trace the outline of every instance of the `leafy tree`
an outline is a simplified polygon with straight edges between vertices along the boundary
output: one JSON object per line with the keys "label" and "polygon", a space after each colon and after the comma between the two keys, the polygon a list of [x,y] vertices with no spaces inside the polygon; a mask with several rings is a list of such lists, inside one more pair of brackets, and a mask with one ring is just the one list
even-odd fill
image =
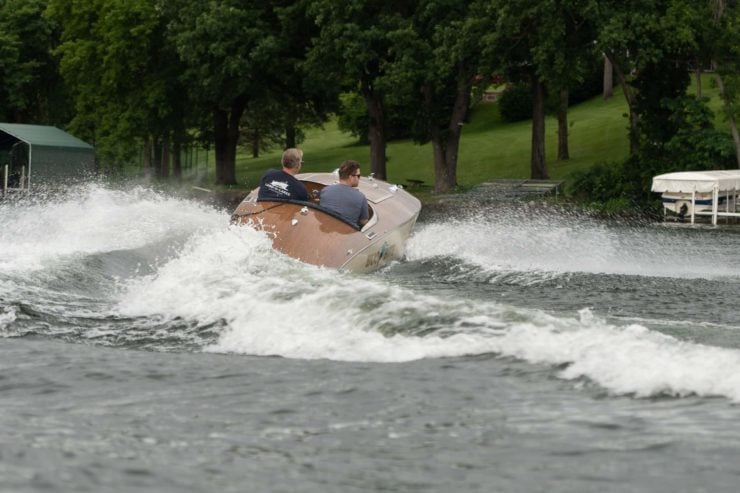
{"label": "leafy tree", "polygon": [[[325,119],[327,111],[332,108],[332,94],[304,77],[305,50],[314,31],[313,22],[305,16],[306,2],[272,0],[268,2],[245,2],[237,0],[226,0],[218,2],[195,2],[188,0],[177,0],[172,4],[176,12],[170,26],[169,34],[185,67],[182,78],[196,107],[211,114],[216,157],[216,184],[236,184],[235,169],[236,150],[240,134],[240,125],[246,112],[251,108],[275,107],[281,117],[288,145],[295,145],[296,126],[307,123],[319,123]],[[277,120],[270,117],[270,122],[259,122],[257,114],[246,117],[253,128],[274,127],[273,122]]]}
{"label": "leafy tree", "polygon": [[58,34],[54,22],[43,16],[46,6],[46,0],[0,0],[0,82],[0,119],[19,123],[64,124],[69,116],[69,109],[64,84],[58,73],[57,63],[50,51],[57,42]]}
{"label": "leafy tree", "polygon": [[325,77],[313,78],[307,66],[307,57],[313,41],[319,34],[319,29],[308,12],[313,0],[287,1],[282,5],[278,5],[275,10],[279,20],[281,30],[280,39],[283,44],[283,62],[292,68],[292,74],[288,74],[287,80],[277,97],[272,98],[271,104],[278,107],[279,114],[283,115],[283,125],[285,136],[285,148],[295,147],[302,139],[301,127],[321,125],[327,121],[330,114],[335,113],[339,107],[340,86],[333,80],[327,81]]}
{"label": "leafy tree", "polygon": [[186,0],[178,0],[171,5],[176,11],[173,21],[169,24],[169,35],[184,66],[182,78],[195,105],[211,114],[216,158],[216,184],[236,184],[235,161],[240,122],[248,104],[252,101],[266,97],[269,88],[276,84],[280,58],[276,19],[270,4],[246,3],[234,0],[215,2],[194,2]]}
{"label": "leafy tree", "polygon": [[532,49],[532,57],[538,75],[557,96],[558,142],[558,160],[569,159],[567,111],[569,104],[569,92],[576,86],[582,83],[593,67],[593,42],[596,36],[598,4],[597,0],[554,0],[550,2],[537,2],[536,15],[541,19],[547,19],[535,31]]}
{"label": "leafy tree", "polygon": [[315,80],[325,80],[327,84],[339,84],[349,91],[357,91],[365,101],[369,120],[368,140],[370,144],[371,172],[381,179],[386,179],[387,104],[389,96],[403,94],[405,90],[396,86],[397,81],[388,74],[398,59],[394,44],[401,33],[408,34],[410,25],[409,17],[413,12],[411,4],[382,0],[367,2],[363,0],[315,0],[309,10],[320,30],[319,35],[309,53],[309,69]]}
{"label": "leafy tree", "polygon": [[596,205],[620,202],[627,203],[628,201],[625,189],[624,168],[623,163],[609,163],[599,162],[585,170],[574,172],[568,184],[569,192],[575,197],[584,202],[590,202]]}
{"label": "leafy tree", "polygon": [[532,116],[532,91],[530,85],[522,82],[510,84],[503,91],[498,99],[499,108],[502,120],[508,122],[515,122],[530,119]]}
{"label": "leafy tree", "polygon": [[732,138],[724,132],[717,131],[713,125],[714,115],[707,105],[708,99],[687,95],[665,102],[668,107],[670,123],[678,129],[666,143],[664,151],[668,158],[663,160],[666,168],[657,172],[679,170],[700,170],[723,169],[733,166],[735,148]]}
{"label": "leafy tree", "polygon": [[[282,113],[282,109],[277,102],[263,100],[255,101],[246,108],[240,126],[240,143],[250,151],[253,157],[258,157],[261,151],[266,151],[276,147],[282,148],[285,143],[285,119]],[[295,139],[288,147],[295,147]]]}
{"label": "leafy tree", "polygon": [[131,160],[136,154],[136,142],[144,142],[147,150],[153,147],[157,174],[167,177],[169,169],[167,157],[171,152],[171,142],[176,151],[186,136],[185,132],[187,100],[182,99],[183,92],[176,75],[181,69],[173,50],[164,37],[167,20],[162,6],[148,0],[91,0],[84,2],[68,2],[64,0],[50,0],[46,16],[60,24],[62,31],[61,43],[56,51],[60,58],[60,70],[70,88],[75,104],[75,114],[70,126],[78,133],[94,141],[104,161],[119,164]]}
{"label": "leafy tree", "polygon": [[[681,95],[674,98],[662,98],[661,108],[665,118],[660,129],[653,129],[648,133],[655,139],[664,139],[642,142],[639,153],[626,161],[623,166],[623,180],[625,193],[636,203],[644,204],[650,202],[654,197],[649,190],[653,175],[674,171],[713,169],[723,169],[733,162],[734,146],[730,136],[713,128],[713,115],[706,104],[707,100],[688,95]],[[641,130],[647,125],[641,121]],[[684,75],[688,78],[688,71],[684,71]]]}
{"label": "leafy tree", "polygon": [[360,143],[365,145],[369,144],[369,121],[366,103],[360,94],[356,92],[344,92],[339,96],[340,105],[337,117],[337,121],[338,127],[341,131],[349,133],[358,139]]}
{"label": "leafy tree", "polygon": [[702,22],[709,22],[706,6],[689,0],[618,1],[601,2],[602,23],[598,43],[613,65],[617,78],[622,84],[630,112],[630,157],[621,167],[620,191],[632,201],[644,204],[652,199],[649,189],[652,176],[669,171],[691,169],[712,169],[725,166],[732,148],[729,138],[714,130],[712,123],[713,119],[705,100],[686,95],[691,67],[706,54],[707,29],[699,27]]}
{"label": "leafy tree", "polygon": [[533,50],[537,43],[531,34],[540,29],[546,29],[546,23],[550,21],[538,11],[539,3],[534,0],[492,0],[492,4],[498,13],[498,21],[485,37],[486,43],[484,54],[492,68],[498,66],[507,80],[517,83],[524,83],[532,88],[532,127],[531,178],[548,178],[545,156],[545,107],[546,89],[543,81],[538,74],[533,58]]}
{"label": "leafy tree", "polygon": [[696,6],[701,12],[697,17],[705,21],[698,26],[704,26],[700,33],[704,35],[702,39],[704,43],[700,59],[708,58],[713,69],[724,105],[724,112],[730,128],[735,147],[735,155],[736,167],[740,169],[740,133],[738,129],[737,120],[740,116],[738,108],[738,99],[740,95],[740,25],[740,3],[732,0],[710,0],[706,2],[699,2]]}
{"label": "leafy tree", "polygon": [[[369,125],[369,119],[367,113],[367,107],[364,99],[358,92],[345,92],[340,95],[340,105],[337,114],[337,123],[340,130],[348,133],[357,138],[361,144],[368,145]],[[411,137],[413,121],[413,113],[416,108],[405,106],[399,106],[391,100],[386,105],[387,120],[386,129],[387,141],[398,139],[406,139]]]}
{"label": "leafy tree", "polygon": [[525,83],[532,88],[532,133],[531,178],[548,178],[545,150],[545,126],[546,100],[548,92],[557,95],[559,132],[559,158],[567,159],[569,154],[567,148],[567,121],[568,91],[584,79],[592,62],[593,42],[597,26],[597,15],[598,3],[594,0],[552,0],[544,2],[536,0],[493,0],[499,15],[498,27],[489,33],[486,53],[489,59],[497,60],[508,80]]}
{"label": "leafy tree", "polygon": [[485,37],[486,43],[484,53],[491,67],[498,67],[506,79],[515,83],[523,83],[532,88],[532,129],[531,178],[548,178],[547,165],[545,158],[545,104],[546,92],[544,82],[537,73],[537,68],[533,59],[533,49],[536,45],[532,34],[543,28],[542,24],[549,21],[538,14],[539,3],[534,0],[491,0],[498,14],[497,20],[494,26]]}
{"label": "leafy tree", "polygon": [[396,45],[402,47],[403,64],[397,64],[393,79],[398,81],[397,86],[402,88],[408,73],[415,73],[416,88],[410,93],[420,95],[420,102],[415,127],[417,141],[431,140],[434,155],[435,177],[435,192],[449,192],[457,186],[457,169],[460,140],[464,122],[468,114],[474,85],[482,80],[478,77],[483,35],[496,13],[488,2],[472,2],[465,0],[421,0],[416,7],[413,29],[403,35]]}
{"label": "leafy tree", "polygon": [[[665,118],[665,107],[661,105],[661,98],[673,98],[683,95],[688,84],[687,72],[690,62],[696,58],[697,40],[695,31],[691,27],[694,19],[691,0],[608,0],[600,3],[600,27],[598,45],[612,63],[617,78],[622,85],[629,109],[630,124],[629,129],[631,155],[635,156],[640,152],[641,142],[649,142],[653,137],[652,132],[661,132],[661,119]],[[662,140],[669,135],[664,132],[659,136]],[[640,91],[650,92],[640,97]]]}

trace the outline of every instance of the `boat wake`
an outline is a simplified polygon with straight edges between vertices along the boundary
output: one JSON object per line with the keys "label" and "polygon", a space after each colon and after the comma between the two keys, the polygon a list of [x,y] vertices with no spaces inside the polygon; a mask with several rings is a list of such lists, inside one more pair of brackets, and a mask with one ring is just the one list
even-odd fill
{"label": "boat wake", "polygon": [[410,239],[406,256],[414,261],[437,257],[457,259],[475,266],[482,271],[498,273],[539,273],[548,278],[554,274],[583,273],[615,275],[631,275],[648,277],[701,278],[711,279],[729,277],[740,278],[740,265],[735,261],[733,248],[738,235],[718,231],[666,228],[653,224],[609,223],[567,214],[538,211],[534,214],[526,208],[494,210],[464,218],[422,225]]}
{"label": "boat wake", "polygon": [[[593,382],[615,395],[723,396],[740,402],[740,350],[700,344],[633,323],[614,323],[586,308],[566,313],[474,295],[453,261],[445,279],[445,263],[437,270],[438,283],[424,284],[398,282],[393,273],[422,266],[436,258],[460,259],[490,276],[499,268],[511,281],[526,287],[526,273],[542,271],[565,275],[579,268],[600,273],[613,263],[612,271],[640,275],[677,275],[665,265],[651,266],[651,256],[643,253],[649,242],[636,232],[614,230],[591,222],[583,226],[563,220],[549,227],[544,219],[507,227],[503,219],[489,224],[478,218],[420,225],[409,247],[410,261],[368,277],[304,264],[272,250],[268,237],[247,227],[229,226],[228,214],[188,200],[168,197],[146,190],[120,192],[92,185],[73,198],[46,205],[0,206],[4,227],[0,235],[0,251],[7,252],[0,263],[0,335],[7,338],[31,336],[57,338],[65,341],[153,351],[185,351],[345,361],[394,362],[488,354],[548,366],[558,377],[582,384]],[[704,265],[679,267],[678,277],[698,276]],[[641,251],[633,267],[628,259]],[[721,275],[716,266],[710,275]]]}

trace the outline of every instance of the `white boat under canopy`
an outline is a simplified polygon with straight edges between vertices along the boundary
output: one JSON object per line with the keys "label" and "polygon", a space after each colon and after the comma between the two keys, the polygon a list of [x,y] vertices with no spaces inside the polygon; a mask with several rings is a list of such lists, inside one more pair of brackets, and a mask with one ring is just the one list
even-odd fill
{"label": "white boat under canopy", "polygon": [[713,170],[711,171],[690,171],[669,173],[653,177],[651,191],[661,193],[661,198],[664,208],[664,213],[674,213],[681,221],[688,215],[693,225],[696,216],[711,216],[712,224],[716,225],[718,217],[740,217],[738,210],[738,197],[740,193],[740,170]]}

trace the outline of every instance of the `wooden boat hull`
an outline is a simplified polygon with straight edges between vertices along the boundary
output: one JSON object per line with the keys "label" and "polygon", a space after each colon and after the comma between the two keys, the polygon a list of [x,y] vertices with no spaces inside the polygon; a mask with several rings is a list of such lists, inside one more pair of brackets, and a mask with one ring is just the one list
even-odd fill
{"label": "wooden boat hull", "polygon": [[[264,232],[272,239],[273,247],[287,255],[307,263],[357,272],[369,272],[380,268],[395,260],[402,258],[405,252],[405,243],[418,217],[421,205],[417,199],[403,190],[380,180],[362,178],[359,188],[367,197],[373,215],[367,225],[360,230],[339,217],[321,208],[317,201],[302,202],[256,201],[257,191],[252,191],[237,208],[232,217],[232,223],[248,225]],[[297,175],[312,195],[317,197],[320,189],[334,182],[336,177],[329,173]]]}

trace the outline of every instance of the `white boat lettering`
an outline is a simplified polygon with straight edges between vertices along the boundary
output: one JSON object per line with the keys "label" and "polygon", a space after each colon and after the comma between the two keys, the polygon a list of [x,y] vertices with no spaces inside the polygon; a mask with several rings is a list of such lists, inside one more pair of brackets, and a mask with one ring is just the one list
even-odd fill
{"label": "white boat lettering", "polygon": [[369,255],[366,261],[365,267],[371,267],[376,266],[382,262],[386,258],[392,259],[396,257],[396,245],[389,245],[386,241],[381,246],[379,250],[371,255]]}

